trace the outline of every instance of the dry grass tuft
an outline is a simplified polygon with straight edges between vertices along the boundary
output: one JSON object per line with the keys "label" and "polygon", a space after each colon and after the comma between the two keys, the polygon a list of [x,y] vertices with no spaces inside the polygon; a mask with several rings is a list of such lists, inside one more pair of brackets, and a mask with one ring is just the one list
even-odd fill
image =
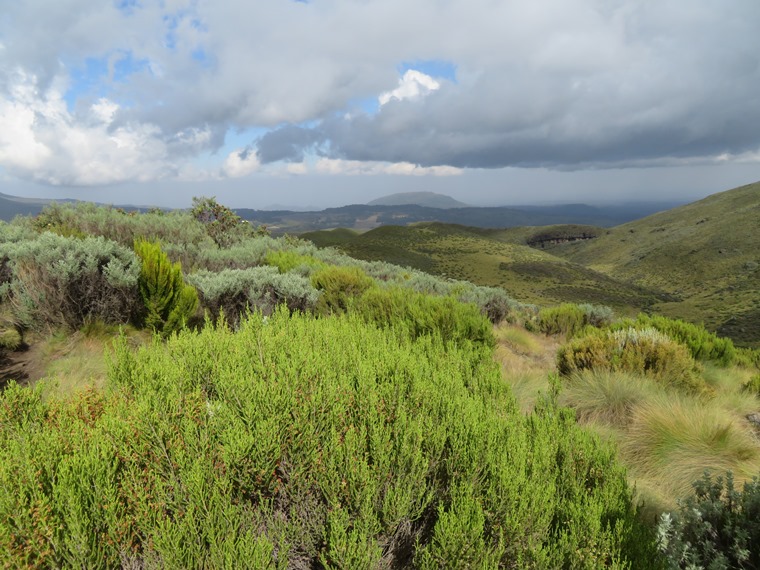
{"label": "dry grass tuft", "polygon": [[760,471],[760,445],[745,424],[733,414],[717,406],[707,405],[698,399],[668,395],[654,398],[636,407],[632,415],[630,426],[622,442],[621,449],[625,461],[635,478],[645,479],[667,496],[673,499],[687,495],[692,489],[691,485],[706,470],[722,473],[728,470],[733,471],[737,481],[747,480]]}

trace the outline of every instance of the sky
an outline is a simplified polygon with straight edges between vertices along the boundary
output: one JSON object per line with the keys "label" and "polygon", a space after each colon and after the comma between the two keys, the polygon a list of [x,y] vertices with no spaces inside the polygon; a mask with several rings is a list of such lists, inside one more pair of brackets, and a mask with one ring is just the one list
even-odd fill
{"label": "sky", "polygon": [[394,192],[429,191],[444,193],[471,204],[609,203],[640,200],[688,201],[760,179],[760,3],[756,0],[28,0],[0,0],[0,192],[24,196],[85,199],[103,202],[185,207],[193,196],[213,196],[232,207],[322,207],[364,202]]}

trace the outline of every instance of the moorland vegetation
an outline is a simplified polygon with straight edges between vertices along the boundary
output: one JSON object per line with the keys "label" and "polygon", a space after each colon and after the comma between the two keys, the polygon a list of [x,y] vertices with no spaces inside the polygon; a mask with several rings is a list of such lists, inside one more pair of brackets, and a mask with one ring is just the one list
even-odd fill
{"label": "moorland vegetation", "polygon": [[[133,213],[85,204],[48,207],[38,216],[0,225],[0,338],[4,359],[14,359],[20,347],[67,351],[63,358],[48,358],[36,378],[6,382],[0,395],[0,564],[9,568],[708,568],[758,567],[760,492],[760,446],[747,416],[759,410],[759,354],[687,322],[645,315],[623,319],[600,304],[568,304],[543,309],[515,300],[503,290],[432,275],[380,261],[362,261],[298,238],[269,236],[211,199],[197,199],[190,211]],[[102,364],[88,369],[80,367],[82,354]]]}

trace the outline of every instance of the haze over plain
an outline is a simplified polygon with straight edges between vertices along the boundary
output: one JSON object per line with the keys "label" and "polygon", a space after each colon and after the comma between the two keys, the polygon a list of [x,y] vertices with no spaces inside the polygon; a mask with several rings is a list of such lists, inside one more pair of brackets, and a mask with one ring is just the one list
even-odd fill
{"label": "haze over plain", "polygon": [[713,2],[618,0],[415,1],[282,0],[60,1],[31,0],[4,5],[0,19],[0,191],[10,194],[177,206],[188,206],[192,195],[207,194],[236,207],[263,207],[269,204],[328,206],[364,202],[394,192],[427,190],[444,193],[468,203],[484,205],[554,202],[609,202],[636,199],[691,200],[760,178],[760,41],[754,29],[760,18],[760,4],[751,0]]}

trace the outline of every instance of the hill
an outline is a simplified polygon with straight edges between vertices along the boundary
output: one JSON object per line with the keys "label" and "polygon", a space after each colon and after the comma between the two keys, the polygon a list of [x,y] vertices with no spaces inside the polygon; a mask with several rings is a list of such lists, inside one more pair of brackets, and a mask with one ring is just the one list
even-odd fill
{"label": "hill", "polygon": [[604,229],[587,226],[526,227],[503,230],[493,230],[438,223],[422,223],[411,226],[385,226],[360,234],[339,230],[306,233],[301,236],[322,247],[334,246],[353,257],[370,261],[384,261],[421,270],[432,274],[505,289],[518,300],[531,303],[586,302],[606,304],[625,310],[643,309],[663,301],[667,298],[645,287],[629,285],[612,277],[529,246],[547,240],[589,239],[582,237],[604,233]]}
{"label": "hill", "polygon": [[408,192],[404,193],[397,193],[386,196],[371,201],[367,204],[373,206],[380,205],[384,206],[415,205],[443,209],[468,207],[468,205],[449,196],[432,192]]}
{"label": "hill", "polygon": [[387,225],[407,225],[423,222],[438,222],[485,228],[500,228],[526,226],[540,226],[560,224],[584,224],[607,227],[614,226],[663,209],[663,204],[646,203],[636,207],[572,205],[502,207],[469,207],[435,208],[411,204],[394,206],[357,204],[327,209],[317,212],[269,211],[241,208],[234,210],[238,215],[254,224],[264,224],[275,234],[289,233],[294,234],[342,227],[360,231],[364,231]]}
{"label": "hill", "polygon": [[36,215],[40,213],[46,202],[47,201],[29,200],[0,193],[0,220],[9,221],[18,215]]}
{"label": "hill", "polygon": [[643,287],[660,291],[674,299],[654,306],[657,311],[696,322],[703,321],[708,327],[745,344],[760,345],[760,213],[760,182],[712,195],[700,201],[659,213],[606,230],[594,240],[550,245],[546,251],[604,274]]}

